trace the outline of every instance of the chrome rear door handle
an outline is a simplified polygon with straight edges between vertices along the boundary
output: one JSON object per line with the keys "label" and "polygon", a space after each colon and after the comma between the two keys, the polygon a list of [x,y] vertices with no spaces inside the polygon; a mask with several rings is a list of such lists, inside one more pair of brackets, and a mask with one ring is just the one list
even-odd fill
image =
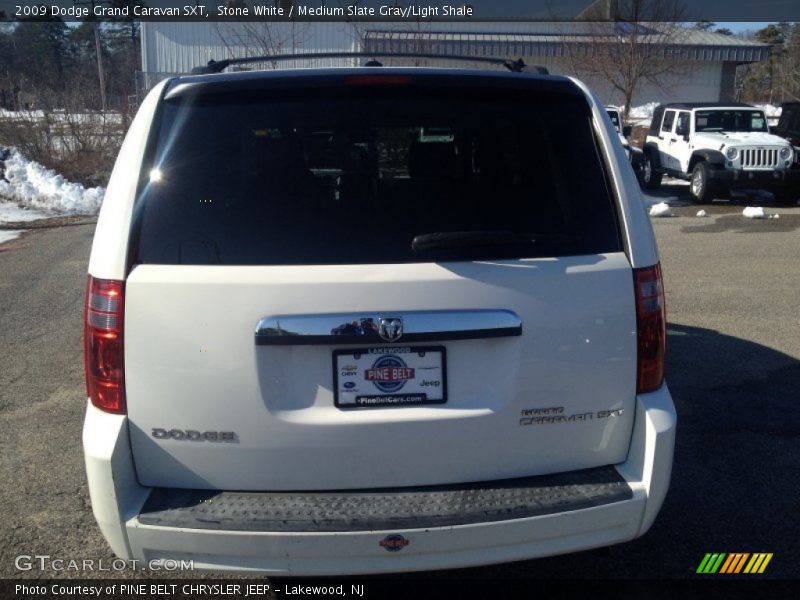
{"label": "chrome rear door handle", "polygon": [[281,315],[262,318],[255,327],[255,345],[321,345],[403,343],[477,339],[519,336],[523,332],[520,317],[512,311],[503,309],[476,309],[470,310],[396,311],[362,313],[342,313],[303,315]]}

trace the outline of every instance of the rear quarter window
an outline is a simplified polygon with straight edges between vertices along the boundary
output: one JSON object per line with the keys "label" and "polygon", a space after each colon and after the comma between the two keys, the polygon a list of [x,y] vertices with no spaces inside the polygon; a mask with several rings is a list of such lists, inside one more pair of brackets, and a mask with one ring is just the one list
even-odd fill
{"label": "rear quarter window", "polygon": [[[589,108],[583,97],[518,89],[412,87],[376,86],[200,94],[163,101],[141,177],[130,252],[132,263],[253,265],[391,263],[519,258],[621,251],[614,204],[594,134]],[[430,233],[496,231],[529,234],[537,241],[482,244],[414,251],[413,238]]]}

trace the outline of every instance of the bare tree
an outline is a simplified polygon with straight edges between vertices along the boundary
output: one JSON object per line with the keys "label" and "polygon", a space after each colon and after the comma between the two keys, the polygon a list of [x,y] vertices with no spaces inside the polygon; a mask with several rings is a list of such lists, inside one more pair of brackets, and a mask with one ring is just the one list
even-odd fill
{"label": "bare tree", "polygon": [[794,23],[788,45],[786,67],[785,71],[789,89],[789,97],[794,100],[800,100],[800,23]]}
{"label": "bare tree", "polygon": [[30,83],[30,95],[36,99],[36,110],[22,110],[0,120],[0,137],[6,145],[15,147],[28,158],[57,171],[73,181],[78,181],[86,185],[105,185],[126,130],[122,114],[111,111],[95,111],[86,108],[97,104],[99,91],[95,85],[86,84],[93,80],[88,72],[85,78],[67,81],[64,90],[55,90],[43,84],[36,86]]}
{"label": "bare tree", "polygon": [[[386,58],[381,57],[379,60],[391,66],[428,66],[432,64],[439,66],[447,66],[447,54],[435,37],[436,21],[419,17],[394,23],[381,31],[376,30],[376,23],[356,18],[347,19],[347,24],[350,29],[354,50],[368,52],[387,52]],[[423,57],[391,57],[394,53],[431,54],[440,56],[442,58],[430,59]],[[345,8],[363,5],[362,0],[342,0],[337,4]],[[461,67],[484,68],[484,64],[456,61],[456,65]],[[387,6],[401,8],[414,2],[395,0]],[[433,0],[425,3],[429,7],[441,6],[445,3]],[[458,7],[466,7],[472,5],[460,3]]]}
{"label": "bare tree", "polygon": [[[429,35],[430,27],[429,22],[418,17],[403,22],[402,25],[395,25],[379,35],[373,23],[355,18],[347,21],[351,29],[355,50],[368,52],[373,51],[388,52],[386,59],[391,66],[396,62],[390,55],[397,52],[408,53],[433,53],[433,45]],[[427,60],[423,58],[404,59],[398,59],[400,65],[423,66],[427,64]],[[364,3],[359,0],[346,0],[339,5],[354,6],[359,6]],[[394,8],[403,8],[404,4],[401,0],[396,0],[387,6]],[[436,5],[436,2],[428,2],[429,5]]]}
{"label": "bare tree", "polygon": [[[682,53],[679,46],[690,30],[682,25],[683,6],[674,0],[621,0],[597,3],[578,17],[590,20],[565,25],[563,50],[572,71],[578,76],[603,82],[621,95],[624,100],[624,116],[629,113],[634,95],[641,84],[647,82],[667,93],[670,79],[682,71]],[[603,21],[590,19],[608,19]]]}
{"label": "bare tree", "polygon": [[[219,22],[215,24],[220,39],[228,51],[230,57],[246,57],[269,56],[280,54],[296,53],[307,41],[309,24],[292,20],[288,22],[239,22],[233,23]],[[274,69],[279,66],[277,61],[270,61],[269,66]]]}

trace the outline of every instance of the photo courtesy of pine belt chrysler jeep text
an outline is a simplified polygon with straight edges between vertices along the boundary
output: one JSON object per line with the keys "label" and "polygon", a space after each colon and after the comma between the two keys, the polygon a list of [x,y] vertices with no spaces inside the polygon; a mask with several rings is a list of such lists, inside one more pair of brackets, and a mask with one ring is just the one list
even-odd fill
{"label": "photo courtesy of pine belt chrysler jeep text", "polygon": [[666,340],[664,294],[657,247],[631,165],[602,103],[578,80],[539,72],[487,70],[387,67],[372,62],[366,67],[194,74],[158,83],[144,100],[122,146],[98,221],[89,266],[85,312],[85,364],[89,400],[82,439],[94,516],[116,556],[149,561],[192,560],[196,569],[306,575],[392,572],[461,567],[560,554],[632,540],[649,530],[668,491],[677,416],[664,378]]}

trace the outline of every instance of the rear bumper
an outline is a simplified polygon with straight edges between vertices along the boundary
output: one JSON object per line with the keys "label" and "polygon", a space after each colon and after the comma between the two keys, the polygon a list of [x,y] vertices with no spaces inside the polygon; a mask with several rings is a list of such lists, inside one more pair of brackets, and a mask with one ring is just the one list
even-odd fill
{"label": "rear bumper", "polygon": [[790,169],[782,171],[753,171],[720,169],[711,169],[710,176],[712,180],[733,188],[786,189],[800,188],[800,169]]}
{"label": "rear bumper", "polygon": [[265,528],[215,524],[204,528],[196,523],[170,521],[170,516],[154,518],[151,489],[139,485],[135,478],[125,416],[109,415],[89,406],[84,427],[84,443],[88,480],[95,517],[114,552],[120,557],[148,562],[192,561],[194,569],[303,575],[360,574],[454,568],[512,561],[571,552],[627,541],[645,533],[653,522],[667,492],[671,472],[676,416],[666,384],[659,391],[637,397],[634,431],[627,461],[614,467],[623,480],[624,493],[605,495],[601,502],[571,502],[568,497],[559,507],[537,498],[542,508],[524,513],[510,511],[507,518],[467,519],[416,523],[400,521],[371,525],[354,521],[354,527],[299,531],[291,526]]}

